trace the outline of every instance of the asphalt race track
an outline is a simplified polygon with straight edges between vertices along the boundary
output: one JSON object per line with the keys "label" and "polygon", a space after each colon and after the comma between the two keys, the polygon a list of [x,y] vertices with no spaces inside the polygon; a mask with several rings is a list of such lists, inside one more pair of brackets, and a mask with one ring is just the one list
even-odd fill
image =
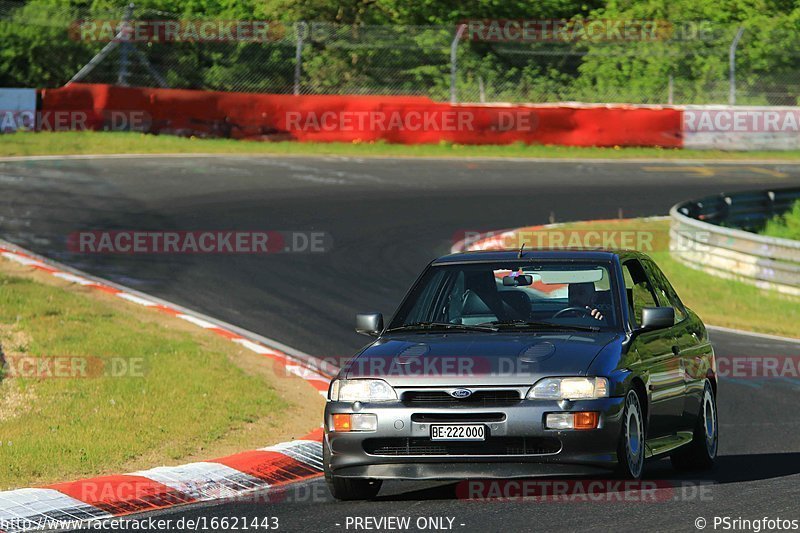
{"label": "asphalt race track", "polygon": [[[348,356],[365,341],[352,332],[354,312],[374,309],[389,314],[427,261],[448,251],[454,238],[465,230],[477,231],[569,220],[608,218],[666,214],[669,207],[680,200],[724,191],[797,185],[800,165],[707,165],[692,163],[602,163],[270,157],[125,158],[0,162],[0,237],[75,267],[205,313],[282,342],[316,356]],[[572,502],[464,501],[456,484],[386,483],[377,502],[333,503],[320,480],[292,488],[279,503],[253,501],[213,503],[154,513],[162,518],[279,516],[282,531],[357,531],[347,518],[374,516],[446,517],[453,518],[454,531],[570,531],[597,528],[695,531],[695,518],[704,517],[713,531],[713,516],[800,519],[800,409],[796,409],[800,381],[789,379],[722,380],[719,390],[721,445],[717,470],[701,476],[676,474],[666,461],[649,464],[645,477],[664,487],[655,501],[584,501],[577,496]],[[256,255],[81,255],[67,250],[67,237],[75,231],[98,230],[283,230],[325,232],[334,244],[330,252]],[[718,356],[800,355],[800,344],[713,331]]]}

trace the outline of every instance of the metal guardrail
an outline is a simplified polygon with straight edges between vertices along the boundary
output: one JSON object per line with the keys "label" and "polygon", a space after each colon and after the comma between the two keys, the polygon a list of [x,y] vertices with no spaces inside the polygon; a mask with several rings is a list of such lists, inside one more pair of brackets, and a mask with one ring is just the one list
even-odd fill
{"label": "metal guardrail", "polygon": [[716,195],[677,204],[671,209],[670,248],[672,255],[683,264],[723,278],[736,279],[767,289],[800,296],[800,241],[763,236],[752,232],[761,228],[767,220],[790,209],[793,203],[800,199],[800,188],[786,188]]}

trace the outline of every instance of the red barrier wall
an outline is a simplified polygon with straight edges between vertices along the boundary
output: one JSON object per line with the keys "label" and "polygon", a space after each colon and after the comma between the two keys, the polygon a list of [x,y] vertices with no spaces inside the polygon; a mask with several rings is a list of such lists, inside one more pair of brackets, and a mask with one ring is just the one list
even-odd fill
{"label": "red barrier wall", "polygon": [[342,96],[324,95],[302,96],[118,87],[106,85],[74,84],[63,88],[42,90],[42,112],[85,112],[88,118],[85,126],[91,129],[119,129],[120,125],[111,123],[123,117],[146,121],[132,128],[157,133],[262,140],[365,142],[380,140],[408,144],[448,142],[464,144],[506,144],[516,142],[581,146],[648,146],[681,147],[681,110],[668,108],[615,105],[453,105],[435,102],[425,97],[379,96]]}

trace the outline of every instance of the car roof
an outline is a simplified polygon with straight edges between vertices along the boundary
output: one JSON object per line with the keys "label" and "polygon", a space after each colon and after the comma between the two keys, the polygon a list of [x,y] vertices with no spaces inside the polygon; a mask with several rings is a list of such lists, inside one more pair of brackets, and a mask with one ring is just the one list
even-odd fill
{"label": "car roof", "polygon": [[630,250],[594,249],[563,249],[543,249],[521,250],[493,250],[471,251],[451,254],[440,257],[432,262],[432,265],[437,265],[461,263],[530,260],[573,260],[596,261],[611,261],[616,257],[623,259],[630,257],[647,257],[642,252]]}

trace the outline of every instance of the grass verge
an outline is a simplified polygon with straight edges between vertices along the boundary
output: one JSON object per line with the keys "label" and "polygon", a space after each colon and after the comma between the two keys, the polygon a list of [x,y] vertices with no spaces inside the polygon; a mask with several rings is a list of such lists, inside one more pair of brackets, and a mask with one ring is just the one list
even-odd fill
{"label": "grass verge", "polygon": [[116,297],[75,285],[6,260],[0,260],[0,338],[7,362],[5,376],[0,385],[0,491],[102,474],[115,474],[166,464],[176,464],[196,459],[208,459],[299,437],[318,426],[324,401],[314,389],[300,379],[281,375],[270,360],[184,321],[132,305]]}
{"label": "grass verge", "polygon": [[203,139],[118,132],[25,132],[3,135],[3,141],[0,145],[0,156],[62,155],[79,154],[108,154],[207,153],[240,154],[311,155],[419,157],[494,157],[539,158],[656,159],[700,159],[743,160],[758,159],[797,160],[800,156],[800,151],[762,151],[740,152],[670,149],[641,147],[619,148],[575,147],[516,144],[506,145],[463,145],[446,143],[429,145],[407,145],[383,143],[310,143],[288,142],[254,142],[225,139]]}
{"label": "grass verge", "polygon": [[[578,233],[585,230],[613,233],[624,231],[647,236],[642,242],[652,243],[640,248],[656,261],[675,288],[684,304],[696,312],[707,324],[796,338],[800,338],[800,299],[757,288],[742,282],[714,277],[704,272],[687,267],[676,260],[668,250],[670,220],[638,219],[625,219],[617,221],[604,221],[569,223],[562,226],[558,229],[574,230],[576,235],[586,235]],[[525,242],[527,246],[533,247],[537,244],[523,234],[520,243]]]}

